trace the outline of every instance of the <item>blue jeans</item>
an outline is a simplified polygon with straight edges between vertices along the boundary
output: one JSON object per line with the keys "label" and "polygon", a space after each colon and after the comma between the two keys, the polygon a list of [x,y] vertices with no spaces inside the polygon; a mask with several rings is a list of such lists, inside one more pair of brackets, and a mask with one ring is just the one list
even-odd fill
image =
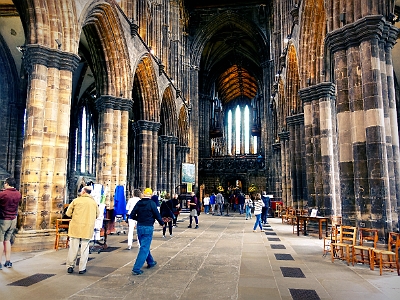
{"label": "blue jeans", "polygon": [[204,205],[204,210],[205,214],[208,214],[209,212],[209,205]]}
{"label": "blue jeans", "polygon": [[251,214],[251,207],[247,205],[245,206],[246,214],[246,219],[248,219],[252,217]]}
{"label": "blue jeans", "polygon": [[146,261],[149,266],[154,265],[155,262],[150,252],[150,248],[152,240],[154,227],[152,226],[143,226],[137,225],[137,234],[140,245],[139,251],[134,265],[133,267],[133,271],[136,272],[140,271],[141,267],[143,266],[145,261]]}
{"label": "blue jeans", "polygon": [[258,225],[262,231],[263,230],[261,220],[261,214],[257,214],[259,215],[255,215],[256,219],[253,229],[253,230],[257,230],[256,229]]}

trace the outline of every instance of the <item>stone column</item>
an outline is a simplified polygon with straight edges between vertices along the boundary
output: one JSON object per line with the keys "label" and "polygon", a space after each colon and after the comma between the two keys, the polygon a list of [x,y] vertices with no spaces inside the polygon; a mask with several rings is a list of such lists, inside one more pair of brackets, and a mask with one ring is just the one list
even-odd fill
{"label": "stone column", "polygon": [[[344,103],[338,109],[339,144],[341,148],[339,153],[340,163],[340,178],[349,181],[354,189],[342,190],[343,214],[344,219],[349,218],[351,224],[380,229],[380,239],[384,239],[388,231],[392,231],[398,220],[398,215],[395,208],[399,202],[398,193],[399,189],[398,170],[397,164],[391,163],[393,157],[398,158],[398,139],[392,140],[393,133],[397,136],[397,123],[393,114],[394,102],[394,94],[390,93],[388,84],[393,76],[392,70],[391,49],[396,38],[398,30],[379,15],[372,15],[360,19],[328,34],[325,41],[335,60],[335,80],[344,85],[347,84],[348,94],[338,94],[338,103]],[[347,77],[348,83],[342,80]]]}
{"label": "stone column", "polygon": [[69,122],[64,122],[70,118],[72,83],[72,73],[78,65],[80,59],[77,55],[56,50],[37,45],[27,45],[23,58],[23,62],[28,74],[28,85],[26,111],[26,128],[23,149],[21,172],[21,183],[22,203],[19,213],[19,223],[20,233],[34,231],[36,236],[28,243],[35,243],[35,237],[38,237],[47,230],[54,227],[55,219],[61,216],[65,196],[67,159],[69,132]]}
{"label": "stone column", "polygon": [[290,170],[291,172],[290,164],[291,166],[290,153],[290,135],[288,131],[277,134],[281,142],[281,152],[282,186],[282,200],[285,206],[292,206],[293,204],[291,179],[291,175]]}
{"label": "stone column", "polygon": [[336,131],[335,86],[332,83],[326,82],[300,90],[299,93],[304,105],[304,123],[305,129],[307,184],[308,193],[309,197],[308,201],[310,206],[317,206],[321,214],[326,216],[335,215],[341,215],[341,205],[339,197],[338,159],[337,153],[333,150],[337,148]]}
{"label": "stone column", "polygon": [[168,149],[168,143],[169,137],[164,135],[160,136],[159,137],[159,161],[158,165],[159,175],[158,189],[162,191],[167,190],[168,178],[168,172],[167,167],[168,155],[167,157]]}
{"label": "stone column", "polygon": [[[190,124],[189,146],[191,150],[189,154],[190,156],[190,162],[198,162],[199,154],[199,119],[199,102],[198,94],[199,94],[198,88],[199,80],[199,67],[191,67],[190,78],[191,85],[190,90],[190,105],[189,103],[190,109],[189,120]],[[195,186],[198,187],[198,163],[195,166]]]}
{"label": "stone column", "polygon": [[114,208],[113,198],[113,194],[117,185],[126,185],[127,175],[128,136],[129,116],[129,112],[132,108],[133,102],[129,99],[119,98],[107,95],[103,95],[96,100],[96,108],[99,112],[98,135],[98,142],[97,178],[96,181],[104,186],[108,191],[105,202],[110,209]]}
{"label": "stone column", "polygon": [[[150,121],[142,120],[134,122],[133,127],[135,131],[139,150],[138,157],[138,177],[139,175],[138,183],[138,187],[142,190],[148,187],[156,188],[158,185],[154,185],[157,179],[157,161],[154,162],[153,157],[153,146],[158,152],[158,143],[154,144],[154,136],[157,136],[157,133],[160,127],[160,123]],[[152,179],[155,175],[156,180]]]}
{"label": "stone column", "polygon": [[170,169],[169,167],[170,173],[170,179],[168,189],[169,193],[173,193],[177,184],[177,180],[176,163],[176,146],[178,142],[178,138],[176,137],[171,136],[170,139]]}
{"label": "stone column", "polygon": [[304,133],[304,115],[302,114],[287,117],[287,124],[289,129],[290,135],[290,156],[291,168],[292,188],[293,206],[297,208],[298,207],[303,205],[304,196],[306,188],[305,183],[305,170],[303,170],[303,153],[302,144],[303,138],[302,130]]}

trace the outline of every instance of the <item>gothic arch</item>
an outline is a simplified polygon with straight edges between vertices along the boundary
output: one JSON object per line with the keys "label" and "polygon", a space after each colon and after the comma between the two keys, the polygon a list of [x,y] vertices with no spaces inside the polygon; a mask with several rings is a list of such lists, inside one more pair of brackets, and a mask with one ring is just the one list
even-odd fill
{"label": "gothic arch", "polygon": [[178,144],[182,146],[188,146],[189,144],[189,128],[188,115],[187,111],[183,105],[180,110],[178,122]]}
{"label": "gothic arch", "polygon": [[160,107],[159,94],[158,90],[159,90],[156,74],[152,63],[152,59],[147,53],[140,61],[137,67],[135,75],[135,85],[134,89],[136,89],[135,96],[140,97],[138,106],[142,109],[140,111],[140,115],[138,120],[146,120],[156,122],[160,122]]}
{"label": "gothic arch", "polygon": [[217,16],[210,20],[194,38],[192,45],[191,60],[193,65],[200,66],[201,55],[207,42],[222,28],[230,24],[235,27],[242,31],[247,35],[253,40],[256,41],[259,51],[265,58],[269,58],[269,51],[267,38],[260,28],[249,22],[245,20],[231,11],[226,12]]}
{"label": "gothic arch", "polygon": [[77,54],[78,48],[78,44],[74,42],[77,41],[79,36],[78,23],[75,2],[68,0],[51,1],[43,0],[36,1],[15,1],[15,5],[20,13],[26,39],[26,44],[38,44],[52,49],[56,49]]}
{"label": "gothic arch", "polygon": [[307,87],[309,85],[314,85],[324,81],[323,70],[324,72],[324,41],[326,34],[326,15],[324,7],[324,0],[305,0],[302,4],[302,8],[300,28],[300,34],[299,53],[301,53],[299,60],[300,60],[300,72],[299,76],[301,88]]}
{"label": "gothic arch", "polygon": [[172,91],[172,87],[168,86],[164,93],[162,98],[160,119],[161,125],[159,133],[160,135],[175,136],[177,135],[177,117],[176,106],[173,92]]}
{"label": "gothic arch", "polygon": [[285,117],[291,115],[300,113],[303,111],[302,106],[298,92],[299,92],[300,79],[299,76],[299,68],[296,49],[293,44],[289,44],[288,51],[287,59],[286,80],[286,104],[283,104],[287,107],[284,109],[285,113]]}
{"label": "gothic arch", "polygon": [[85,20],[83,23],[83,31],[87,39],[91,56],[92,65],[95,78],[97,91],[98,95],[110,95],[119,98],[124,98],[131,99],[132,84],[129,55],[121,24],[115,6],[106,2],[100,4],[94,3],[87,8]]}

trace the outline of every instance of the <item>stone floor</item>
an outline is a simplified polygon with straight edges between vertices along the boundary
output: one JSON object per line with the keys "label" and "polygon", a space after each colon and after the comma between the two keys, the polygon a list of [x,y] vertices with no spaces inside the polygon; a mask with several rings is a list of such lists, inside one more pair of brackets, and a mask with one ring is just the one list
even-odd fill
{"label": "stone floor", "polygon": [[381,277],[378,270],[372,271],[365,265],[348,266],[340,261],[331,262],[330,258],[322,255],[323,241],[314,236],[299,236],[292,234],[292,226],[281,223],[280,219],[268,218],[270,225],[265,227],[265,232],[253,232],[254,218],[248,221],[241,215],[234,213],[229,216],[216,216],[200,214],[200,229],[188,229],[188,215],[181,215],[172,237],[162,238],[161,227],[156,226],[152,246],[152,253],[158,263],[157,267],[150,269],[143,268],[144,273],[139,276],[130,275],[137,251],[137,247],[127,250],[125,233],[108,235],[108,251],[90,254],[86,274],[80,276],[76,271],[72,274],[67,273],[65,263],[67,249],[32,252],[12,253],[13,268],[3,268],[0,272],[0,299],[22,299],[26,300],[45,299],[244,299],[380,299],[400,299],[400,279],[395,272],[385,272]]}

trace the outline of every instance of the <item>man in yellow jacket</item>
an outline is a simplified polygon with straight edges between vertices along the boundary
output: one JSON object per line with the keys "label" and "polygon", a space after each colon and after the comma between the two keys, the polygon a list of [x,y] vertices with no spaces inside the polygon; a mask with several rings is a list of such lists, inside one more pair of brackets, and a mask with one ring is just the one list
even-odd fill
{"label": "man in yellow jacket", "polygon": [[80,246],[79,274],[83,274],[86,273],[86,265],[88,260],[89,248],[89,243],[93,236],[94,232],[95,220],[100,214],[97,203],[90,194],[93,189],[89,186],[84,186],[80,196],[72,201],[69,205],[66,214],[67,216],[72,218],[69,225],[68,234],[70,239],[68,256],[67,259],[66,264],[68,268],[67,273],[73,273],[74,265],[75,267],[79,248],[79,244]]}

